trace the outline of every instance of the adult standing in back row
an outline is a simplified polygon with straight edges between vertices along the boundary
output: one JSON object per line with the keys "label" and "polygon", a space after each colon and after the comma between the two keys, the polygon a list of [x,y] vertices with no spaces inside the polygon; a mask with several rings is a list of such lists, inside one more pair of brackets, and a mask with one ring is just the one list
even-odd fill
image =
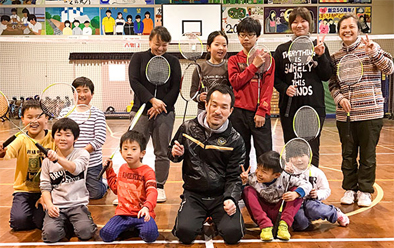
{"label": "adult standing in back row", "polygon": [[[171,36],[167,29],[161,25],[153,29],[149,37],[149,43],[150,49],[146,51],[136,53],[132,56],[129,67],[129,75],[130,85],[135,94],[134,104],[130,116],[132,119],[142,104],[146,102],[146,108],[133,130],[142,133],[148,141],[151,136],[153,142],[155,158],[155,170],[158,193],[158,197],[157,202],[166,202],[166,197],[164,189],[164,185],[168,177],[170,162],[167,154],[167,150],[171,137],[175,118],[174,105],[178,97],[181,77],[181,69],[179,60],[175,57],[166,53],[168,45],[171,40]],[[155,85],[151,84],[145,76],[146,66],[150,59],[155,56],[162,56],[169,62],[171,70],[170,77],[166,83],[157,87],[157,91],[155,96]]]}
{"label": "adult standing in back row", "polygon": [[[302,36],[310,36],[310,31],[312,31],[313,23],[309,10],[304,7],[300,7],[293,10],[289,17],[289,25],[293,35],[291,40],[278,46],[274,54],[275,65],[276,65],[274,86],[280,94],[279,109],[280,107],[280,117],[283,133],[285,143],[296,137],[293,128],[293,119],[296,111],[304,105],[308,105],[314,108],[317,112],[320,118],[321,127],[322,129],[326,114],[325,110],[324,89],[322,81],[328,81],[333,73],[333,66],[328,49],[324,44],[324,37],[313,42],[315,46],[313,60],[307,64],[295,63],[290,62],[288,56],[289,47],[296,38]],[[319,136],[309,142],[313,152],[312,164],[318,167],[319,162],[320,133]],[[293,96],[288,118],[285,116],[287,105],[290,98]]]}

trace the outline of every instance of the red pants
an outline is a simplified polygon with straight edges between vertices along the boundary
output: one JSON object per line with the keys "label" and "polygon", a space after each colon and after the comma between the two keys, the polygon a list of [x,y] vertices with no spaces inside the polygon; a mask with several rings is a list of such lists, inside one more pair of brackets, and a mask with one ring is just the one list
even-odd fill
{"label": "red pants", "polygon": [[[274,204],[270,203],[267,203],[264,199],[260,197],[258,192],[251,186],[246,186],[243,191],[243,198],[246,206],[250,215],[255,223],[258,224],[261,229],[268,227],[272,227],[277,217],[282,201]],[[293,225],[294,217],[298,211],[302,203],[303,199],[302,198],[298,198],[293,201],[285,202],[281,217],[281,220],[285,221],[290,228]]]}

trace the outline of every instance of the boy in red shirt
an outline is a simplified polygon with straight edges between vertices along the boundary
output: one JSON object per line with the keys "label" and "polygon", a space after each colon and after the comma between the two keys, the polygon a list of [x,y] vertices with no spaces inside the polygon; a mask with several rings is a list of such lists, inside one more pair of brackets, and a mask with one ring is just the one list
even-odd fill
{"label": "boy in red shirt", "polygon": [[135,131],[129,131],[122,135],[120,142],[120,151],[123,158],[127,163],[123,164],[120,168],[117,176],[112,167],[112,161],[110,161],[110,165],[106,172],[109,186],[114,193],[118,195],[119,204],[116,209],[115,214],[100,231],[100,237],[106,242],[113,242],[123,232],[133,228],[139,230],[139,236],[146,242],[154,242],[159,235],[157,226],[154,220],[155,216],[154,209],[156,205],[158,195],[156,185],[155,172],[147,165],[142,164],[142,159],[146,152],[146,140],[143,135]]}
{"label": "boy in red shirt", "polygon": [[[240,133],[244,140],[246,148],[245,168],[249,168],[249,155],[251,148],[251,136],[253,136],[254,145],[256,152],[256,158],[268,151],[272,150],[271,124],[270,119],[271,100],[273,89],[275,64],[273,60],[270,69],[261,76],[260,87],[259,87],[256,73],[265,61],[262,54],[256,56],[252,63],[248,66],[247,59],[247,55],[252,48],[256,43],[261,32],[261,25],[259,21],[249,17],[247,17],[240,22],[237,27],[238,37],[240,42],[243,47],[242,51],[235,55],[230,57],[228,61],[228,68],[229,80],[234,91],[235,99],[234,111],[230,117],[231,122],[234,128]],[[260,101],[258,105],[258,97]]]}

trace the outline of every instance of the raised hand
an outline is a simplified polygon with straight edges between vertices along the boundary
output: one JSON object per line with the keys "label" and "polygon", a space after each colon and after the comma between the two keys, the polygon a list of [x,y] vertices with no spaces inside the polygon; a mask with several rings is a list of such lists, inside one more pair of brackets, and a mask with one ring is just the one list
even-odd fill
{"label": "raised hand", "polygon": [[365,44],[365,51],[367,54],[372,52],[375,48],[374,42],[371,42],[373,41],[369,39],[368,35],[367,34],[365,39],[361,37],[361,41]]}
{"label": "raised hand", "polygon": [[249,168],[245,171],[244,167],[245,166],[241,165],[242,173],[240,175],[242,182],[242,184],[246,184],[248,180],[248,176],[250,171],[251,166],[249,166]]}
{"label": "raised hand", "polygon": [[323,37],[320,41],[319,36],[318,34],[317,36],[317,44],[314,49],[315,54],[319,56],[323,55],[325,53],[325,49],[324,40],[326,36],[327,35],[323,35]]}

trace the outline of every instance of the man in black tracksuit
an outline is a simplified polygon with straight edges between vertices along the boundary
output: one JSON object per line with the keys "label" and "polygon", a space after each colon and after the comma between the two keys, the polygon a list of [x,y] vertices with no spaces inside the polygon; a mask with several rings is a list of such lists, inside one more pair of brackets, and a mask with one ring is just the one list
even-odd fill
{"label": "man in black tracksuit", "polygon": [[228,119],[233,109],[234,97],[232,90],[226,85],[217,85],[210,89],[207,95],[206,104],[206,110],[201,113],[194,119],[186,122],[180,126],[169,147],[169,156],[172,161],[177,162],[183,161],[182,172],[184,193],[180,196],[182,200],[173,230],[173,234],[186,244],[190,244],[201,231],[203,222],[207,217],[211,217],[224,241],[229,244],[236,244],[244,236],[244,222],[237,203],[241,196],[241,181],[240,177],[241,171],[240,167],[245,161],[245,146],[242,137],[232,126]]}

